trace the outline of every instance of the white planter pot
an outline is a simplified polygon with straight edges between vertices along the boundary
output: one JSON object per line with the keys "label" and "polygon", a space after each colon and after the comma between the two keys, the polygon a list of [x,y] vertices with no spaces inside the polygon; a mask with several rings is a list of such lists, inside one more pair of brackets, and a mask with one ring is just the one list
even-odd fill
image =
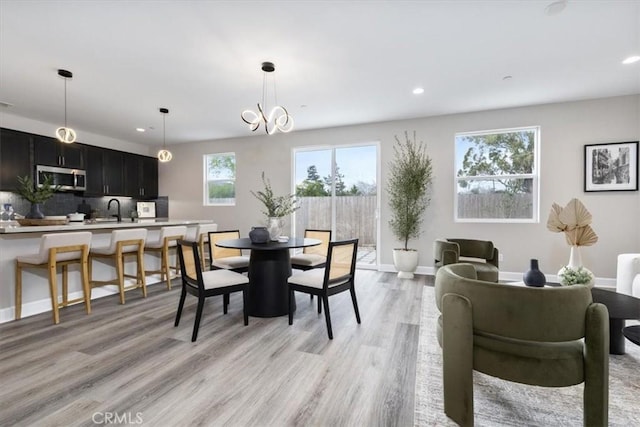
{"label": "white planter pot", "polygon": [[414,273],[417,268],[418,264],[418,251],[413,250],[393,249],[393,259],[395,268],[398,272],[398,278],[406,279],[410,279],[414,278]]}

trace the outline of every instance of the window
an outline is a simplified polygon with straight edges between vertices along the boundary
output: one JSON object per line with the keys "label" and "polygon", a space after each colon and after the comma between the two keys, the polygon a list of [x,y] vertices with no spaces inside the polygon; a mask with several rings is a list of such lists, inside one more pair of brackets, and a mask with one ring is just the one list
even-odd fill
{"label": "window", "polygon": [[456,176],[455,219],[461,222],[538,222],[538,173],[539,127],[520,128],[464,133],[459,133],[455,135],[456,153]]}
{"label": "window", "polygon": [[205,178],[204,189],[204,205],[235,205],[235,192],[236,164],[235,153],[217,153],[204,155],[204,174]]}

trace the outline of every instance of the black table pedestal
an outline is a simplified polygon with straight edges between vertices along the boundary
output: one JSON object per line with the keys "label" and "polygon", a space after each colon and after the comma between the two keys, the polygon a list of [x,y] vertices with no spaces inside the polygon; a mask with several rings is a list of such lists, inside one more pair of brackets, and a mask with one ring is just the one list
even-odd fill
{"label": "black table pedestal", "polygon": [[[249,315],[256,317],[276,317],[288,314],[288,285],[287,280],[291,275],[290,255],[288,249],[280,250],[251,250],[248,275],[250,280],[249,293]],[[294,301],[293,309],[297,308]]]}
{"label": "black table pedestal", "polygon": [[625,319],[609,318],[610,334],[610,349],[609,353],[612,354],[621,355],[625,354],[625,338],[623,334],[623,329],[625,325]]}

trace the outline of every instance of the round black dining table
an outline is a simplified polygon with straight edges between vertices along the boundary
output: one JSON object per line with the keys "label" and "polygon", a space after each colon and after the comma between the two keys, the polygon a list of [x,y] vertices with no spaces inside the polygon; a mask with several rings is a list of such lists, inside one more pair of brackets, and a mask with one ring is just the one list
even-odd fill
{"label": "round black dining table", "polygon": [[[249,238],[241,238],[218,241],[215,246],[226,248],[250,250],[250,258],[248,274],[250,284],[249,288],[248,309],[249,315],[256,317],[276,317],[288,314],[288,279],[292,273],[289,249],[320,245],[321,241],[317,239],[301,238],[289,238],[287,242],[271,241],[264,243],[252,243]],[[297,308],[293,300],[293,309]]]}

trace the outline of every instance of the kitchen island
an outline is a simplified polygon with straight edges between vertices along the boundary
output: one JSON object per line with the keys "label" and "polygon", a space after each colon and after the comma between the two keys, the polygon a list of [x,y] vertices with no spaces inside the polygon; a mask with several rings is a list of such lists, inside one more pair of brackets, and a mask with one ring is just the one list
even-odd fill
{"label": "kitchen island", "polygon": [[[92,233],[92,246],[104,246],[109,244],[112,230],[124,228],[148,228],[148,240],[157,239],[161,227],[168,226],[185,225],[189,228],[195,228],[199,224],[214,223],[209,220],[139,219],[135,221],[125,221],[71,222],[64,225],[22,226],[14,222],[0,222],[0,269],[2,276],[0,284],[0,323],[15,319],[14,303],[15,297],[15,257],[38,253],[41,236],[46,233],[88,231]],[[46,269],[25,269],[23,273],[22,318],[32,315],[52,310]],[[93,262],[93,279],[98,280],[114,279],[116,273],[112,263]],[[71,266],[69,272],[69,299],[82,295],[79,269],[75,266]],[[103,286],[92,289],[92,299],[117,293],[117,286]],[[145,255],[145,270],[159,270],[160,261],[157,256]],[[147,285],[160,282],[159,275],[152,275],[146,277]],[[135,263],[126,262],[126,272],[132,274],[135,270]]]}

